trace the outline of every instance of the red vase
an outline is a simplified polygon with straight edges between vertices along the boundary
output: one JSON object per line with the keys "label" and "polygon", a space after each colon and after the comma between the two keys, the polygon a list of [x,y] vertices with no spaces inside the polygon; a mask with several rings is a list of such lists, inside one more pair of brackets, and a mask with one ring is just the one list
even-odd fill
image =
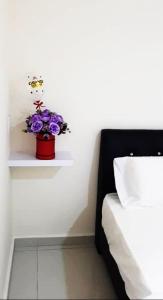
{"label": "red vase", "polygon": [[36,138],[36,158],[44,160],[48,160],[56,158],[55,157],[55,136],[51,135],[47,138],[45,138],[42,134],[38,134]]}

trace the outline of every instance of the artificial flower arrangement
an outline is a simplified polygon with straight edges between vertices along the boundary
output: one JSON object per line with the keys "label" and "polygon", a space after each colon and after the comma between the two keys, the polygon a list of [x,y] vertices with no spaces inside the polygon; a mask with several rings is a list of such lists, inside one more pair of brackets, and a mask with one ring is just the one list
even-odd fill
{"label": "artificial flower arrangement", "polygon": [[28,116],[26,120],[26,122],[27,128],[23,132],[37,134],[42,134],[45,139],[48,139],[50,135],[56,136],[55,135],[65,134],[69,130],[67,126],[67,123],[65,123],[62,116],[58,114],[47,109],[40,109],[45,106],[43,106],[43,102],[39,101],[34,102],[34,105],[38,106],[36,108],[36,112],[33,114]]}
{"label": "artificial flower arrangement", "polygon": [[38,100],[38,96],[40,99],[43,92],[43,80],[36,77],[33,77],[32,81],[28,83],[32,87],[31,94],[35,95],[36,99],[33,104],[36,106],[36,112],[30,115],[26,119],[26,127],[23,131],[27,133],[32,133],[36,135],[36,157],[40,159],[53,159],[55,156],[55,135],[65,134],[67,131],[70,132],[67,123],[65,123],[62,116],[45,108],[44,104],[42,100]]}

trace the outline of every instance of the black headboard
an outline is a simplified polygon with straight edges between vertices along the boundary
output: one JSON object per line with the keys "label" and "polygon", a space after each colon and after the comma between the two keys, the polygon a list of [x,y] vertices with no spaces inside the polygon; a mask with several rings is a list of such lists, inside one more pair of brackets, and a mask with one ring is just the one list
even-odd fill
{"label": "black headboard", "polygon": [[99,160],[98,183],[97,194],[96,221],[96,230],[95,234],[96,246],[98,247],[100,242],[101,224],[101,214],[103,199],[107,193],[115,192],[115,185],[113,169],[113,160],[115,157],[130,156],[130,155],[137,156],[152,156],[163,155],[163,130],[129,130],[107,129],[103,129],[101,132],[100,155]]}

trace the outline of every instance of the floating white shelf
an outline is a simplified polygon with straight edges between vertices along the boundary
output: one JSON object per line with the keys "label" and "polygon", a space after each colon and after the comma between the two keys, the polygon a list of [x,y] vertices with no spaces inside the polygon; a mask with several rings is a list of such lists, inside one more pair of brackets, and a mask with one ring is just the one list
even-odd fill
{"label": "floating white shelf", "polygon": [[42,160],[36,159],[34,154],[29,154],[21,152],[12,152],[10,155],[8,162],[8,166],[11,167],[45,167],[64,166],[70,166],[73,164],[73,160],[71,156],[71,153],[66,151],[62,151],[64,152],[56,152],[55,159],[49,160]]}

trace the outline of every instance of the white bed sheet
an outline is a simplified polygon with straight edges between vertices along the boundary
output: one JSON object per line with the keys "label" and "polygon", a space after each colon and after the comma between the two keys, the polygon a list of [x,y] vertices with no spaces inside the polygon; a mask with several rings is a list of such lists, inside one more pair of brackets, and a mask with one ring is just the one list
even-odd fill
{"label": "white bed sheet", "polygon": [[143,208],[131,206],[127,208],[123,208],[120,203],[117,194],[108,194],[104,199],[102,211],[102,225],[110,247],[110,251],[118,266],[122,277],[125,283],[126,292],[130,299],[163,299],[163,206],[147,207]]}

